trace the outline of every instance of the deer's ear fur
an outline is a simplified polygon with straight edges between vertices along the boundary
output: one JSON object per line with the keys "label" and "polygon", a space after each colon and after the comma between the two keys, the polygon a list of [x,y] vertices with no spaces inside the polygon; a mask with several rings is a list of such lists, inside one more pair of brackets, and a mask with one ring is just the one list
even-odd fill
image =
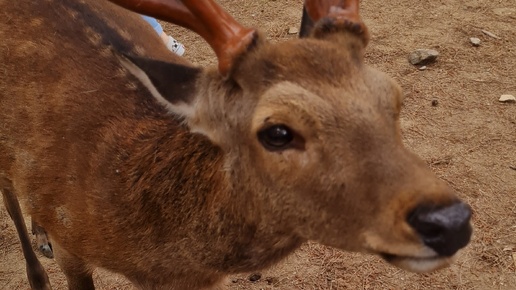
{"label": "deer's ear fur", "polygon": [[171,112],[186,118],[192,117],[195,103],[196,93],[196,82],[202,71],[198,68],[141,57],[117,54],[117,56],[123,66],[137,78],[146,87],[156,100],[167,107]]}
{"label": "deer's ear fur", "polygon": [[305,6],[303,6],[303,10],[300,28],[299,37],[301,38],[305,38],[309,36],[314,26],[314,22],[313,21],[308,14]]}

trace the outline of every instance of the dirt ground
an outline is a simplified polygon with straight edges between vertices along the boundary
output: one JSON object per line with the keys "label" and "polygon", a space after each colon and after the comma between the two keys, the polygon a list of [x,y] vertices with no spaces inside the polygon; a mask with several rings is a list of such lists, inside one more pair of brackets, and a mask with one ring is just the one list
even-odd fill
{"label": "dirt ground", "polygon": [[[498,98],[503,94],[516,95],[516,0],[485,1],[481,0],[394,1],[364,0],[362,4],[362,15],[373,37],[367,50],[367,62],[393,76],[403,87],[406,97],[401,119],[405,143],[426,161],[439,176],[448,182],[473,209],[474,236],[470,245],[460,253],[456,263],[451,267],[429,274],[413,274],[394,268],[377,257],[343,252],[315,244],[308,243],[281,264],[262,273],[261,278],[254,282],[248,281],[249,274],[232,277],[228,289],[483,289],[516,289],[516,103],[499,103]],[[281,41],[296,36],[287,34],[289,27],[299,27],[302,0],[219,0],[243,24],[261,28],[274,41]],[[0,289],[28,289],[23,260],[14,228],[4,209],[0,206]],[[183,29],[167,25],[165,30],[186,45],[186,59],[203,66],[214,64],[214,55],[206,44],[197,36]],[[419,48],[437,49],[441,53],[437,62],[421,70],[407,62],[407,53]],[[96,282],[99,289],[133,289],[122,277],[101,271],[96,274]],[[66,289],[65,279],[52,259],[41,258],[55,289]],[[471,46],[469,37],[477,37],[482,41],[479,47]],[[486,35],[482,29],[495,34],[498,38]]]}

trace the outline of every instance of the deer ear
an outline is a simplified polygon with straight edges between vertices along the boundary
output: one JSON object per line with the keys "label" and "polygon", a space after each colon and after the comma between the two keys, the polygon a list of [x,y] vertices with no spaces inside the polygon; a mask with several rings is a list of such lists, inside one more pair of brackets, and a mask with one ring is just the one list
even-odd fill
{"label": "deer ear", "polygon": [[171,112],[184,117],[192,117],[194,101],[196,93],[196,83],[198,78],[202,71],[201,69],[142,57],[116,54],[123,66],[137,78],[146,87],[156,100],[167,107]]}
{"label": "deer ear", "polygon": [[301,21],[301,25],[299,35],[300,38],[304,38],[309,36],[314,26],[314,22],[310,17],[308,14],[305,6],[303,6],[303,12]]}

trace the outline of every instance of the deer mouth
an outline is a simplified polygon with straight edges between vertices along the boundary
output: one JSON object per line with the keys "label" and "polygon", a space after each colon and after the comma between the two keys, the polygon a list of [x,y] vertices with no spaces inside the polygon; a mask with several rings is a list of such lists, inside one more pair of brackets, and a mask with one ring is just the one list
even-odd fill
{"label": "deer mouth", "polygon": [[388,262],[402,269],[413,272],[420,273],[424,273],[440,269],[449,266],[454,260],[454,256],[439,256],[439,255],[427,257],[422,257],[400,256],[392,254],[384,253],[380,253],[381,257]]}

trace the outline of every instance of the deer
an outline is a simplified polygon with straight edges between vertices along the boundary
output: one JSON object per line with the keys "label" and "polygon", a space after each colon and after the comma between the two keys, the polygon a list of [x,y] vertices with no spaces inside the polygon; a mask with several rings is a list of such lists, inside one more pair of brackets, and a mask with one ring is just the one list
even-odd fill
{"label": "deer", "polygon": [[[69,289],[94,289],[92,271],[100,267],[123,275],[140,289],[222,289],[228,275],[261,270],[276,264],[309,240],[345,251],[379,255],[387,262],[404,270],[422,273],[436,270],[452,264],[458,252],[470,242],[472,210],[447,183],[437,177],[423,161],[403,145],[400,126],[403,92],[394,79],[364,63],[365,49],[369,41],[369,31],[360,17],[358,0],[305,0],[300,37],[272,44],[260,30],[243,26],[213,0],[113,0],[109,1],[55,0],[37,1],[21,0],[14,2],[0,0],[0,39],[0,72],[0,188],[6,208],[16,227],[27,264],[27,275],[32,289],[51,289],[50,281],[32,248],[23,215],[31,217],[37,235],[48,239],[55,260],[66,276]],[[210,45],[217,57],[217,66],[202,68],[168,52],[157,36],[134,11],[185,27],[199,35]]]}

